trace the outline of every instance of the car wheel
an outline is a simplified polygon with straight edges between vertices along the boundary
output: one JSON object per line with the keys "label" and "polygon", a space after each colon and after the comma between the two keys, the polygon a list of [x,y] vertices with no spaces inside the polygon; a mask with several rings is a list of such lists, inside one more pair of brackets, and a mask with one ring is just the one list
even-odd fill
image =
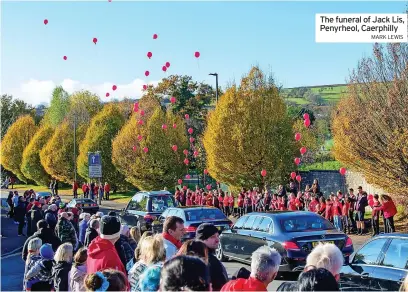
{"label": "car wheel", "polygon": [[228,261],[228,257],[227,257],[224,255],[222,247],[221,242],[220,242],[217,249],[216,250],[216,255],[217,259],[223,262],[224,262]]}

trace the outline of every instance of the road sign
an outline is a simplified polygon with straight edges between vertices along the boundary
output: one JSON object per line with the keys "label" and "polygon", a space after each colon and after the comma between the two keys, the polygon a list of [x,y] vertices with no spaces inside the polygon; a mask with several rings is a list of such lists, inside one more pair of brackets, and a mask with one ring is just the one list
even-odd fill
{"label": "road sign", "polygon": [[102,171],[101,158],[100,153],[88,153],[88,158],[89,174],[89,178],[101,178],[102,176]]}

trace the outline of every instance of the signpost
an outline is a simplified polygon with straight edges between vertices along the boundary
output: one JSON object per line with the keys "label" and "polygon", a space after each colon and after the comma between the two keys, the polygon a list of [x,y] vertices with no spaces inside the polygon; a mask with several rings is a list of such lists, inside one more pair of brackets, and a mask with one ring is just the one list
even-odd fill
{"label": "signpost", "polygon": [[[101,183],[102,173],[102,169],[101,156],[99,152],[95,152],[97,153],[88,153],[88,174],[89,178],[98,178],[99,184]],[[94,195],[98,195],[99,203],[100,206],[102,197],[99,193]]]}

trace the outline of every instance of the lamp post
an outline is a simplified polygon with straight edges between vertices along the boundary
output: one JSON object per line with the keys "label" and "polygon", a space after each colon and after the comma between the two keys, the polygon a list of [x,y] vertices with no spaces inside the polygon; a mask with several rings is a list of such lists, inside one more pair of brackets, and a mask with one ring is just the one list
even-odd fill
{"label": "lamp post", "polygon": [[216,78],[216,105],[218,102],[218,73],[210,73],[209,75],[215,76]]}
{"label": "lamp post", "polygon": [[74,114],[74,155],[73,153],[74,157],[74,180],[76,183],[77,178],[76,161],[76,117]]}

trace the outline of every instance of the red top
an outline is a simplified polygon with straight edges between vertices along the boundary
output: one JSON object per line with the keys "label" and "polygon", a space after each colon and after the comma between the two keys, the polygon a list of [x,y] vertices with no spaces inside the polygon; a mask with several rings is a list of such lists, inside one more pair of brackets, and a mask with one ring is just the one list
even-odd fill
{"label": "red top", "polygon": [[232,197],[229,197],[229,207],[234,207],[234,197],[230,196]]}
{"label": "red top", "polygon": [[333,216],[332,211],[332,203],[330,202],[331,203],[326,203],[325,213],[325,217],[326,219],[330,219]]}
{"label": "red top", "polygon": [[251,277],[247,279],[241,278],[227,282],[221,289],[221,291],[267,291],[266,287],[265,287],[264,283],[255,278]]}
{"label": "red top", "polygon": [[343,207],[341,203],[339,202],[334,202],[332,206],[332,210],[333,216],[341,216],[342,214],[342,207]]}
{"label": "red top", "polygon": [[239,194],[238,199],[238,207],[243,207],[244,199],[241,194],[240,196]]}
{"label": "red top", "polygon": [[343,206],[343,210],[341,211],[343,211],[343,215],[348,215],[348,214],[351,204],[350,202],[345,202]]}
{"label": "red top", "polygon": [[222,196],[220,194],[218,197],[218,200],[221,207],[223,204],[223,200],[224,200]]}
{"label": "red top", "polygon": [[107,184],[105,185],[104,186],[104,191],[106,192],[110,192],[110,186],[111,185]]}
{"label": "red top", "polygon": [[309,205],[309,211],[314,212],[316,212],[316,208],[319,203],[317,202],[319,201],[313,200],[312,200]]}
{"label": "red top", "polygon": [[73,189],[75,192],[78,188],[78,186],[77,182],[74,182],[73,185]]}
{"label": "red top", "polygon": [[290,200],[288,204],[288,210],[292,211],[296,211],[297,210],[296,205],[296,199],[292,199],[294,198],[290,199]]}
{"label": "red top", "polygon": [[397,209],[393,201],[384,201],[383,205],[381,207],[375,208],[373,209],[377,211],[382,210],[385,218],[389,218],[397,214]]}

